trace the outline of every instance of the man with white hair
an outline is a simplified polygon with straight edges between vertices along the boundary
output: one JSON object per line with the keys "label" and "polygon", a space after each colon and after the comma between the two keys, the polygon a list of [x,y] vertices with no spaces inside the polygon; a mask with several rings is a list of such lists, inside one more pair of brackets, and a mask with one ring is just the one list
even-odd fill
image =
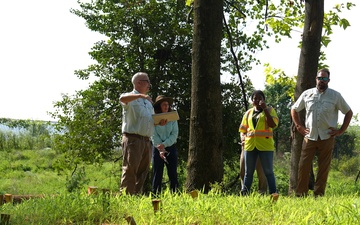
{"label": "man with white hair", "polygon": [[120,98],[120,102],[123,108],[122,117],[122,146],[123,156],[122,175],[120,187],[120,191],[126,191],[127,194],[141,194],[143,191],[143,187],[150,168],[152,149],[150,138],[153,134],[154,130],[154,122],[152,116],[154,112],[151,97],[147,94],[151,86],[148,74],[143,72],[138,72],[132,77],[133,89],[131,92],[121,94]]}

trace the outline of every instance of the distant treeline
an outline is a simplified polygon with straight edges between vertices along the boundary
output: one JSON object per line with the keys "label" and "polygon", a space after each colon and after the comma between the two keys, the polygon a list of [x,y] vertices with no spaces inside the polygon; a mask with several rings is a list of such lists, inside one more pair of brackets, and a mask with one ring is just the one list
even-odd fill
{"label": "distant treeline", "polygon": [[33,120],[19,120],[4,118],[0,118],[0,150],[13,150],[11,149],[20,150],[35,150],[50,148],[52,147],[52,134],[54,129],[53,126],[53,122]]}

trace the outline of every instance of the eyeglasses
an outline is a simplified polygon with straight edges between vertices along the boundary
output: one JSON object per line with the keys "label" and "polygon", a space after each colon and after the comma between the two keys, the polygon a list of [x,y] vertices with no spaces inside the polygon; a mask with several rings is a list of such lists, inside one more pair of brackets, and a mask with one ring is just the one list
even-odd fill
{"label": "eyeglasses", "polygon": [[150,81],[148,80],[140,80],[138,81],[143,81],[149,83],[150,85]]}
{"label": "eyeglasses", "polygon": [[317,80],[321,81],[325,81],[325,82],[329,81],[329,78],[327,77],[317,77]]}

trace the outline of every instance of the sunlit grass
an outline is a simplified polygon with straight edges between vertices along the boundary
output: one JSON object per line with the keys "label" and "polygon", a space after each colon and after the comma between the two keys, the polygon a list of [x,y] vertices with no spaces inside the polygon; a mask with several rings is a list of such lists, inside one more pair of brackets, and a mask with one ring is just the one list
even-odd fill
{"label": "sunlit grass", "polygon": [[[269,195],[262,196],[255,192],[249,196],[243,197],[238,193],[232,194],[228,192],[223,193],[217,187],[207,194],[199,193],[199,197],[194,199],[187,193],[183,192],[172,194],[166,188],[158,198],[161,202],[159,211],[155,212],[152,204],[153,196],[149,195],[133,196],[119,194],[118,190],[120,175],[120,163],[106,162],[102,167],[92,166],[87,166],[86,171],[88,182],[77,191],[70,193],[66,191],[66,173],[58,174],[51,166],[56,158],[53,150],[39,151],[7,152],[0,152],[0,190],[2,194],[9,193],[15,195],[29,194],[42,195],[19,203],[11,204],[7,203],[0,207],[1,214],[9,214],[11,224],[115,224],[128,224],[128,220],[132,218],[137,224],[228,224],[347,224],[360,224],[360,209],[359,187],[355,180],[356,173],[348,176],[336,169],[331,169],[325,196],[315,199],[311,194],[305,198],[298,198],[281,194],[277,202],[272,202]],[[287,163],[281,162],[276,165],[276,173],[279,186],[285,190],[288,181],[287,174]],[[88,195],[87,190],[88,186],[97,186],[99,195]],[[101,191],[102,188],[110,189],[110,195],[104,195]]]}
{"label": "sunlit grass", "polygon": [[137,224],[360,224],[360,212],[359,208],[360,200],[358,196],[327,196],[319,198],[310,197],[304,198],[281,196],[277,202],[272,202],[269,196],[263,196],[256,194],[244,197],[236,195],[206,194],[200,193],[198,198],[194,199],[187,193],[173,194],[166,191],[160,197],[161,202],[160,211],[155,212],[152,205],[152,196],[145,196],[111,195],[110,197],[102,194],[98,195],[89,195],[85,192],[74,194],[64,194],[28,200],[20,204],[5,204],[1,209],[1,213],[11,214],[11,224],[32,224],[101,224],[105,223],[114,224],[127,224],[126,217],[132,217]]}
{"label": "sunlit grass", "polygon": [[[10,193],[15,195],[40,194],[56,194],[66,192],[66,182],[72,171],[64,171],[60,173],[57,172],[52,165],[56,162],[57,157],[54,150],[25,150],[23,151],[0,152],[0,193]],[[112,190],[117,190],[119,185],[120,170],[119,163],[106,162],[102,167],[90,165],[86,167],[87,184],[104,188],[108,188]]]}

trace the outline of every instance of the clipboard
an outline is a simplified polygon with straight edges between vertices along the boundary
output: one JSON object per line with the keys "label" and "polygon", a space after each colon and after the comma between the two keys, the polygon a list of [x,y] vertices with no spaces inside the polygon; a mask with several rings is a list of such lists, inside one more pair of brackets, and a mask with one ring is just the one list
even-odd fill
{"label": "clipboard", "polygon": [[179,116],[177,111],[172,111],[170,112],[154,114],[152,115],[154,122],[155,125],[158,125],[162,119],[167,119],[167,121],[172,121],[179,120]]}

